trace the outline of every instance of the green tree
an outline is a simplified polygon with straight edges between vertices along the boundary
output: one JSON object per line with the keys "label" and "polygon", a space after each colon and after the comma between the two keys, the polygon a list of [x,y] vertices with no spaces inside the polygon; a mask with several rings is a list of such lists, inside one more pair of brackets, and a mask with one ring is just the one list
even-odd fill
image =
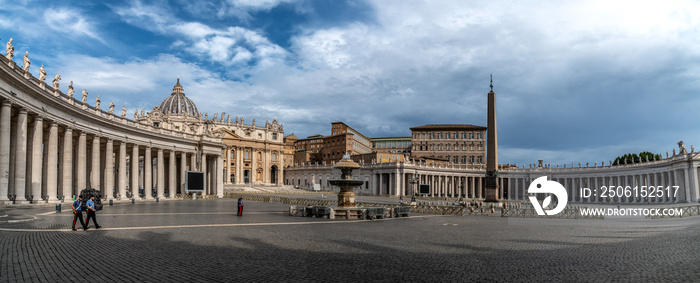
{"label": "green tree", "polygon": [[617,157],[613,163],[613,165],[620,165],[636,163],[640,163],[657,160],[661,160],[661,155],[652,153],[647,151],[645,151],[638,154],[632,153],[626,154],[622,156]]}

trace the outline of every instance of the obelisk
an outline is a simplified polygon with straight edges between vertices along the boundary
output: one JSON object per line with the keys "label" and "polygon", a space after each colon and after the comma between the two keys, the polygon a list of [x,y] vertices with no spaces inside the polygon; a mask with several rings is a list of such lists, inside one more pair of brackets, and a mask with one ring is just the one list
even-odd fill
{"label": "obelisk", "polygon": [[493,79],[491,74],[491,82],[490,86],[491,90],[488,94],[488,113],[487,136],[487,160],[485,182],[485,202],[499,202],[498,169],[497,133],[496,97],[493,91]]}

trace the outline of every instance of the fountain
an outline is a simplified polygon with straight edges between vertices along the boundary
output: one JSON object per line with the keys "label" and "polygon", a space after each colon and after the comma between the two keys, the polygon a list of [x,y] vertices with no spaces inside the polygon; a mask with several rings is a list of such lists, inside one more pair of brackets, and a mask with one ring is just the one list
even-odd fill
{"label": "fountain", "polygon": [[338,200],[337,204],[338,208],[345,208],[356,207],[355,200],[355,193],[353,192],[353,188],[363,185],[365,181],[357,180],[353,180],[352,174],[352,170],[360,168],[359,164],[350,159],[350,156],[346,153],[341,161],[338,162],[335,167],[341,170],[341,180],[330,180],[329,183],[334,186],[338,186],[341,190],[338,194]]}
{"label": "fountain", "polygon": [[341,178],[337,180],[329,180],[329,183],[334,186],[338,186],[340,190],[336,207],[324,206],[309,206],[294,205],[290,206],[289,216],[299,215],[306,216],[327,217],[334,220],[337,216],[342,219],[352,219],[356,218],[363,219],[372,219],[390,217],[409,216],[411,206],[389,208],[381,206],[367,207],[356,207],[356,195],[353,191],[354,188],[362,185],[366,182],[359,180],[353,180],[352,171],[361,167],[359,164],[351,160],[347,152],[343,157],[334,167],[341,170]]}

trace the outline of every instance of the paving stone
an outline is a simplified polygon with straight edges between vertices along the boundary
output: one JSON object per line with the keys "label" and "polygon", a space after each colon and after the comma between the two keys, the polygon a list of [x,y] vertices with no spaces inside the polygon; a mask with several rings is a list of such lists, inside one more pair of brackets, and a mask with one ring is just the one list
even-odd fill
{"label": "paving stone", "polygon": [[50,213],[54,207],[12,209],[13,213],[37,216],[35,221],[0,224],[0,282],[239,282],[351,282],[355,281],[392,282],[552,281],[580,282],[619,281],[646,282],[700,282],[700,218],[599,220],[533,219],[508,219],[495,216],[462,216],[413,215],[408,218],[365,221],[334,220],[286,216],[288,205],[246,201],[244,217],[235,217],[235,199],[213,200],[118,203],[97,213],[98,223],[104,228],[97,230],[91,225],[88,231],[70,231],[72,213]]}

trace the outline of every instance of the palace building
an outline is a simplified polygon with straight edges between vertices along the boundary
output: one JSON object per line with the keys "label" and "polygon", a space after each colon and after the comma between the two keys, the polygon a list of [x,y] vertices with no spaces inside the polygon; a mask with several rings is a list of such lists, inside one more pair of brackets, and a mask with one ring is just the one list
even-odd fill
{"label": "palace building", "polygon": [[444,160],[448,163],[457,164],[485,164],[486,152],[485,139],[486,127],[464,124],[441,124],[439,125],[426,125],[410,128],[412,133],[412,138],[411,143],[413,148],[412,153],[412,157],[416,159],[433,159]]}

